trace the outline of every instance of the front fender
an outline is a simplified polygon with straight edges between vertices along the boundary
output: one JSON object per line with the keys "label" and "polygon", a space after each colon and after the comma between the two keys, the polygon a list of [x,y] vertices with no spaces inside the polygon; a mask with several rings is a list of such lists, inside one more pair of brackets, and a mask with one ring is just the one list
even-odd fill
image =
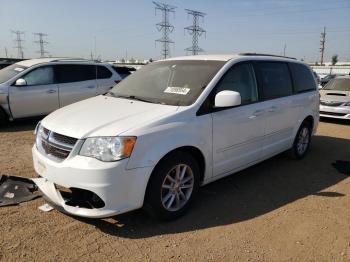
{"label": "front fender", "polygon": [[186,146],[191,146],[200,150],[204,157],[205,161],[205,170],[204,179],[211,177],[212,173],[212,120],[211,115],[206,115],[204,116],[196,117],[194,121],[176,122],[162,125],[154,127],[138,137],[132,155],[129,160],[127,167],[129,169],[154,166],[168,153],[178,148]]}

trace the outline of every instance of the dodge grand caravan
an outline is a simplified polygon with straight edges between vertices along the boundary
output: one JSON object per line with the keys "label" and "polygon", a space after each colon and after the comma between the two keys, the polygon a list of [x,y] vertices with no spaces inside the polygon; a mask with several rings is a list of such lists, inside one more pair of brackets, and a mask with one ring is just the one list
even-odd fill
{"label": "dodge grand caravan", "polygon": [[35,170],[40,176],[34,180],[49,202],[63,212],[78,216],[98,218],[119,214],[143,207],[151,214],[161,219],[173,219],[183,214],[196,196],[199,187],[248,167],[287,150],[297,159],[303,158],[308,151],[312,134],[316,132],[319,116],[319,95],[316,83],[309,66],[292,59],[267,55],[241,54],[237,55],[210,55],[181,57],[155,62],[145,66],[118,84],[106,94],[79,102],[53,112],[39,123],[36,129],[36,142],[32,150]]}

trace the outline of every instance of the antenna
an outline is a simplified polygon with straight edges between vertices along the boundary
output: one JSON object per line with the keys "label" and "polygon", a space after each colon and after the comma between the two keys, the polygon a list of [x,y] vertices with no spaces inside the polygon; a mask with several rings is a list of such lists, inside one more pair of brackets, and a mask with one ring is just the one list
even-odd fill
{"label": "antenna", "polygon": [[15,41],[16,45],[14,48],[17,48],[18,53],[17,57],[22,59],[24,58],[23,47],[23,43],[24,41],[21,36],[25,34],[24,33],[23,31],[15,30],[10,31],[17,36],[16,37],[14,41]]}
{"label": "antenna", "polygon": [[40,47],[40,50],[36,52],[40,53],[40,57],[45,57],[45,54],[49,54],[48,53],[45,49],[45,45],[49,43],[45,41],[44,42],[44,37],[45,37],[48,35],[44,33],[34,33],[33,32],[34,36],[38,36],[38,40],[36,41],[34,41],[34,43],[38,43]]}
{"label": "antenna", "polygon": [[174,42],[169,38],[169,34],[174,31],[174,26],[169,23],[169,13],[171,13],[175,14],[175,9],[178,7],[173,6],[163,3],[152,1],[155,5],[155,12],[159,9],[162,13],[162,22],[157,23],[156,26],[157,30],[160,32],[162,31],[163,35],[162,38],[156,40],[154,41],[162,43],[162,48],[161,53],[164,59],[171,56],[170,55],[170,51],[169,44]]}
{"label": "antenna", "polygon": [[205,13],[193,10],[187,9],[185,9],[185,10],[189,16],[190,14],[193,18],[193,25],[184,28],[185,32],[187,31],[189,35],[192,35],[192,47],[189,47],[184,50],[187,51],[192,52],[192,55],[196,55],[200,52],[203,52],[204,50],[198,46],[198,40],[199,38],[203,33],[206,34],[206,30],[205,30],[199,26],[199,20],[200,16],[204,20]]}

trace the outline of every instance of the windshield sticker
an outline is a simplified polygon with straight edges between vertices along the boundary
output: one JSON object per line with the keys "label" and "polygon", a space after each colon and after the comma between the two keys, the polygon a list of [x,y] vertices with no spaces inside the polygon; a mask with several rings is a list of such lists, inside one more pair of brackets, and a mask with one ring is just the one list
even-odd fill
{"label": "windshield sticker", "polygon": [[24,70],[23,68],[16,68],[13,70],[20,72]]}
{"label": "windshield sticker", "polygon": [[167,87],[164,91],[164,93],[178,94],[181,95],[187,95],[190,90],[190,88],[180,87]]}

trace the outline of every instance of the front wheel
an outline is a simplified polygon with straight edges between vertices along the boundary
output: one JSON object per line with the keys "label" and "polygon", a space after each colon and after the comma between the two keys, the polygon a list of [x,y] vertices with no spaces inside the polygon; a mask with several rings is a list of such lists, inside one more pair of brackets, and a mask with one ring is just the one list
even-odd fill
{"label": "front wheel", "polygon": [[199,169],[197,161],[189,154],[185,152],[176,152],[169,155],[158,164],[151,176],[146,194],[145,207],[146,211],[156,218],[163,220],[171,220],[177,218],[185,213],[193,200],[199,188]]}
{"label": "front wheel", "polygon": [[311,125],[307,122],[303,122],[299,129],[297,133],[294,141],[293,146],[291,149],[291,154],[293,158],[298,159],[302,159],[306,154],[310,146],[311,140],[311,134],[312,130],[311,129]]}
{"label": "front wheel", "polygon": [[8,123],[8,117],[6,113],[4,112],[3,111],[1,107],[0,110],[0,126],[3,126]]}

